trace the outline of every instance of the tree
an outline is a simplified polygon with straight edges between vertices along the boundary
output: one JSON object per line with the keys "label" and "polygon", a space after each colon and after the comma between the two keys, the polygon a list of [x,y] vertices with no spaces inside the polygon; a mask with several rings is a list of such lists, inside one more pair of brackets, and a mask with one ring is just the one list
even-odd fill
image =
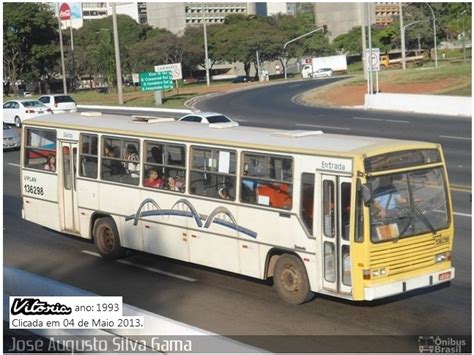
{"label": "tree", "polygon": [[3,43],[3,53],[4,73],[6,73],[10,82],[15,83],[18,79],[27,80],[39,80],[52,75],[55,64],[58,57],[57,32],[58,24],[53,12],[48,5],[40,3],[3,3],[4,16],[3,29],[4,34]]}
{"label": "tree", "polygon": [[[111,38],[113,31],[112,16],[101,19],[85,22],[83,27],[78,30],[74,35],[77,72],[83,75],[91,75],[102,74],[104,78],[109,77],[108,68],[110,63],[106,63],[106,58],[110,57],[110,62],[115,63],[114,47]],[[133,62],[133,54],[132,49],[136,44],[144,41],[154,30],[149,26],[136,23],[132,18],[126,15],[117,15],[117,23],[122,73],[134,73],[137,63]],[[103,49],[99,43],[106,45]],[[108,33],[107,37],[104,33]]]}

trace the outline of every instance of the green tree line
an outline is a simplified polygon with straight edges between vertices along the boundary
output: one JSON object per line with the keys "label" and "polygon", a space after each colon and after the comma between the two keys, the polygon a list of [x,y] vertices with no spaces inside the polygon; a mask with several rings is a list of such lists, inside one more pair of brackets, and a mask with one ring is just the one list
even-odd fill
{"label": "green tree line", "polygon": [[[361,28],[357,27],[330,42],[326,33],[320,31],[282,48],[287,41],[317,28],[312,14],[301,13],[296,15],[279,15],[268,17],[237,15],[229,15],[222,24],[207,24],[208,45],[211,69],[218,62],[242,62],[248,76],[252,64],[256,64],[257,50],[261,61],[279,60],[284,68],[289,58],[301,58],[305,56],[322,56],[338,53],[361,54]],[[12,84],[17,80],[44,82],[60,77],[60,60],[58,22],[51,8],[44,3],[3,3],[4,16],[3,29],[4,34],[3,49],[4,75]],[[166,30],[136,23],[132,18],[124,15],[117,15],[122,71],[125,76],[144,71],[153,71],[155,65],[182,62],[185,77],[190,76],[198,65],[204,66],[204,42],[202,25],[187,27],[181,37]],[[97,20],[85,21],[83,27],[74,31],[74,57],[71,52],[69,30],[63,30],[63,36],[68,77],[72,78],[101,76],[111,88],[115,86],[115,60],[111,16]],[[455,40],[463,31],[471,31],[471,3],[430,3],[437,17],[437,39]],[[431,13],[426,3],[405,3],[404,8],[405,24],[416,21],[421,21],[407,30],[407,48],[433,48]],[[397,18],[393,23],[383,28],[372,26],[373,46],[385,51],[400,47],[400,30]]]}

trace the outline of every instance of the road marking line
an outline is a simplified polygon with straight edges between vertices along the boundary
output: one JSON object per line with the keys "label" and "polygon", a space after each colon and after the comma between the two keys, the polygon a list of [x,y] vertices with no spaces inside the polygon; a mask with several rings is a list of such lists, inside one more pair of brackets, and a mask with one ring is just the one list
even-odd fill
{"label": "road marking line", "polygon": [[410,123],[409,121],[401,120],[385,120],[388,122],[401,123],[405,123],[409,124]]}
{"label": "road marking line", "polygon": [[348,128],[340,127],[326,126],[318,125],[302,124],[298,124],[297,122],[296,126],[306,127],[319,128],[323,128],[339,130],[345,130],[349,131],[352,129]]}
{"label": "road marking line", "polygon": [[[129,261],[125,260],[116,260],[116,262],[127,265],[135,267],[149,271],[168,276],[186,281],[191,282],[196,282],[197,280],[195,279],[180,275],[167,272],[157,269],[137,264],[135,264]],[[101,257],[100,254],[91,251],[85,250],[81,250],[82,253],[97,257]]]}
{"label": "road marking line", "polygon": [[457,212],[453,212],[454,215],[465,217],[472,217],[472,215],[470,214],[461,213]]}
{"label": "road marking line", "polygon": [[377,121],[385,121],[382,119],[373,118],[357,117],[353,117],[353,119],[358,120],[362,120]]}
{"label": "road marking line", "polygon": [[21,167],[20,166],[19,164],[12,163],[8,163],[8,165],[17,167]]}
{"label": "road marking line", "polygon": [[444,135],[438,137],[443,138],[453,139],[464,140],[471,140],[471,138],[469,137],[464,137],[448,136],[442,136]]}
{"label": "road marking line", "polygon": [[297,84],[295,85],[287,86],[290,88],[294,87],[298,87],[302,85],[301,84]]}

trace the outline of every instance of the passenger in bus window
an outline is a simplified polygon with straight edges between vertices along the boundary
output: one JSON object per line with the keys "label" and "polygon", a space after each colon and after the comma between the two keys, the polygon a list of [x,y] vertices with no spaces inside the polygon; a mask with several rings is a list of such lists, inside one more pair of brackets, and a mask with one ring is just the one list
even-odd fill
{"label": "passenger in bus window", "polygon": [[223,187],[218,190],[218,194],[221,199],[229,200],[230,199],[229,192],[228,188],[224,187]]}
{"label": "passenger in bus window", "polygon": [[150,154],[151,152],[151,162],[159,164],[163,164],[163,161],[162,152],[159,146],[153,146],[151,149]]}
{"label": "passenger in bus window", "polygon": [[[119,161],[115,160],[110,160],[110,175],[122,175],[123,173],[123,167]],[[105,148],[105,155],[110,158],[119,158],[120,156],[120,151],[119,147],[108,145]]]}
{"label": "passenger in bus window", "polygon": [[138,162],[139,161],[139,157],[138,152],[136,146],[132,144],[128,144],[125,156],[124,155],[125,160],[132,161],[132,162],[128,163],[126,163],[126,168],[128,173],[130,173],[131,177],[134,178],[138,178],[139,176],[139,164],[134,162]]}
{"label": "passenger in bus window", "polygon": [[164,183],[163,179],[159,177],[158,172],[154,169],[150,169],[148,172],[148,176],[149,177],[144,180],[144,185],[145,187],[158,188],[163,188]]}
{"label": "passenger in bus window", "polygon": [[43,169],[49,171],[55,172],[56,170],[56,159],[54,155],[53,154],[49,154],[47,158],[47,161],[44,166]]}

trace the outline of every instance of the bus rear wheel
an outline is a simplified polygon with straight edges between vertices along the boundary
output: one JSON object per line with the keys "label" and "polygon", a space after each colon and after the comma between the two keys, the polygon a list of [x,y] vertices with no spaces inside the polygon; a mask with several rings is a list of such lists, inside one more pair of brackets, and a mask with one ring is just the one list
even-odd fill
{"label": "bus rear wheel", "polygon": [[105,217],[97,220],[94,225],[93,235],[95,240],[96,245],[100,254],[104,259],[111,260],[117,259],[125,256],[126,250],[120,244],[119,234],[117,228],[113,219],[109,217]]}
{"label": "bus rear wheel", "polygon": [[286,254],[282,254],[276,262],[274,273],[274,286],[279,296],[286,302],[293,305],[301,304],[308,301],[313,297],[313,293],[311,292],[308,278],[304,266],[299,258],[294,255]]}

